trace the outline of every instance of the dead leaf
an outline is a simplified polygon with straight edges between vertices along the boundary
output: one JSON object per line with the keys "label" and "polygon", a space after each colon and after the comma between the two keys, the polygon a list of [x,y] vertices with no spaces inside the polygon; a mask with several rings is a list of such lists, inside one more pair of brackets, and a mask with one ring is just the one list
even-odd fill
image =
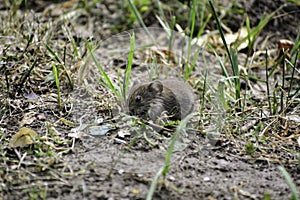
{"label": "dead leaf", "polygon": [[[237,32],[233,33],[230,32],[225,34],[224,35],[227,45],[229,46],[237,42],[238,46],[237,45],[237,50],[239,51],[246,48],[249,44],[248,45],[249,41],[244,39],[247,37],[248,37],[248,31],[246,27],[241,27]],[[203,46],[208,43],[212,45],[216,48],[220,47],[221,49],[224,46],[223,41],[220,35],[221,34],[209,33],[207,34],[202,36],[193,41],[194,42],[196,42],[199,46]]]}
{"label": "dead leaf", "polygon": [[278,48],[278,49],[282,50],[280,49],[290,49],[288,50],[292,49],[293,45],[294,47],[294,42],[291,41],[286,39],[282,39],[277,42]]}
{"label": "dead leaf", "polygon": [[18,147],[24,147],[29,145],[33,143],[35,139],[38,136],[37,133],[33,130],[29,128],[23,127],[11,138],[10,142],[10,146],[13,148]]}
{"label": "dead leaf", "polygon": [[74,123],[64,118],[60,118],[60,119],[64,124],[65,125],[69,127],[73,127],[74,125]]}
{"label": "dead leaf", "polygon": [[99,136],[106,135],[112,128],[110,124],[103,124],[105,125],[97,126],[93,126],[89,127],[89,131],[90,135],[95,136]]}
{"label": "dead leaf", "polygon": [[[237,41],[241,42],[242,40],[248,36],[248,32],[246,27],[242,27],[238,32],[234,33],[229,33],[225,34],[225,38],[227,45],[230,45]],[[248,40],[243,41],[245,42],[240,43],[238,47],[236,48],[239,50],[243,49],[247,47],[248,47]],[[223,43],[220,36],[219,41],[220,42],[218,43],[223,44]]]}
{"label": "dead leaf", "polygon": [[289,115],[288,114],[287,119],[296,123],[300,123],[300,116],[296,115]]}
{"label": "dead leaf", "polygon": [[20,127],[24,126],[25,125],[29,125],[36,119],[35,114],[34,112],[28,112],[30,113],[26,113],[20,123],[19,122]]}
{"label": "dead leaf", "polygon": [[125,129],[120,129],[118,132],[118,136],[119,138],[123,138],[127,137],[131,135],[131,133]]}

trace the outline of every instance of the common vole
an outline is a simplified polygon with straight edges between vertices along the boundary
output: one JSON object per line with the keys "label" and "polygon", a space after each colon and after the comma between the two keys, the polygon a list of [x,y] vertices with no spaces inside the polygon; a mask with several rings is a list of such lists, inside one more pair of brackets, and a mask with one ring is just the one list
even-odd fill
{"label": "common vole", "polygon": [[189,86],[185,83],[181,81],[177,80],[157,80],[147,83],[139,84],[135,86],[130,90],[127,102],[129,114],[133,115],[138,116],[145,119],[150,119],[155,123],[159,117],[160,118],[163,113],[168,114],[169,118],[174,120],[178,119],[182,119],[192,112],[194,107],[194,95],[192,91]]}

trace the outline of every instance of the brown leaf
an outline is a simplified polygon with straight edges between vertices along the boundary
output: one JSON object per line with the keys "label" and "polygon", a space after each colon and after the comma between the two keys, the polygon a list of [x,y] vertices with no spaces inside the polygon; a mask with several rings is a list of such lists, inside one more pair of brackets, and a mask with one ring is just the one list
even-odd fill
{"label": "brown leaf", "polygon": [[278,48],[278,49],[282,50],[280,49],[292,49],[294,45],[294,42],[291,41],[286,39],[282,39],[277,42]]}
{"label": "brown leaf", "polygon": [[19,125],[21,126],[21,127],[25,125],[29,125],[33,123],[32,122],[36,119],[35,114],[34,112],[28,112],[30,113],[26,113],[21,121]]}
{"label": "brown leaf", "polygon": [[68,120],[64,118],[60,118],[60,119],[64,124],[65,125],[69,127],[73,127],[74,125],[74,123],[73,122]]}
{"label": "brown leaf", "polygon": [[12,148],[19,147],[24,147],[29,145],[33,143],[35,138],[38,136],[36,132],[29,128],[23,127],[11,138],[10,145]]}

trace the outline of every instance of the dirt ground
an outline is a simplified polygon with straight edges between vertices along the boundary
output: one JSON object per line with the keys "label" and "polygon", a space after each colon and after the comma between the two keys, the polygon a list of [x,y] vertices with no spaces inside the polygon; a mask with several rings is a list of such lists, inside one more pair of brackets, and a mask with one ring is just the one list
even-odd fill
{"label": "dirt ground", "polygon": [[[99,71],[92,61],[86,62],[88,52],[84,37],[96,46],[100,40],[129,29],[140,27],[137,22],[132,23],[127,10],[122,6],[123,1],[104,0],[93,6],[77,5],[84,8],[71,13],[74,1],[62,2],[34,1],[20,7],[16,12],[15,18],[9,18],[11,12],[5,4],[0,6],[1,26],[8,28],[0,30],[0,71],[1,75],[0,112],[0,143],[2,147],[0,165],[0,199],[146,199],[152,180],[165,163],[165,157],[171,137],[167,134],[154,133],[151,127],[138,125],[135,120],[125,115],[112,92],[98,85]],[[216,120],[206,121],[199,116],[195,117],[189,126],[190,130],[182,133],[173,153],[169,170],[164,180],[161,176],[152,199],[291,199],[292,193],[284,177],[277,167],[284,166],[300,192],[300,167],[298,155],[300,151],[299,136],[299,117],[300,113],[299,104],[292,105],[285,115],[272,116],[274,121],[262,116],[263,109],[254,108],[246,113],[248,121],[237,121],[234,117],[222,119],[224,113],[218,113]],[[239,10],[247,12],[252,27],[257,25],[263,14],[268,14],[283,6],[272,18],[262,31],[254,46],[255,50],[276,50],[278,39],[295,40],[300,29],[300,6],[286,1],[254,0],[240,1],[235,6],[228,2],[220,3],[218,10],[232,6],[232,12],[223,14],[221,20],[231,31],[236,32],[244,22],[245,16]],[[116,84],[119,72],[123,73],[129,46],[125,47],[121,38],[128,38],[128,33],[116,39],[106,40],[107,45],[97,46],[95,53],[97,59],[110,58],[105,61],[107,73]],[[11,148],[9,141],[21,126],[29,127],[37,132],[41,139],[35,144],[22,148]],[[61,82],[61,98],[64,104],[61,110],[57,104],[57,92],[55,81],[51,79],[53,63],[59,63],[62,59],[69,71],[74,82],[73,88],[66,77]],[[149,74],[143,68],[139,68],[144,57],[137,54],[134,60],[133,81]],[[143,16],[145,22],[148,27],[158,27],[159,23],[150,8]],[[213,53],[205,51],[205,56],[209,58],[212,74],[219,73],[219,65]],[[216,121],[222,122],[216,138],[203,134]],[[91,135],[91,128],[82,128],[81,124],[88,124],[99,121],[98,131],[104,129],[105,134],[95,133]],[[255,143],[255,151],[250,156],[244,148],[250,142]],[[112,57],[104,50],[128,50]],[[45,46],[46,44],[53,48],[60,59],[55,58]],[[217,30],[212,19],[207,28],[211,31]],[[203,63],[198,64],[195,71],[204,73]],[[183,5],[183,9],[177,11],[183,13],[190,8],[176,1],[176,5]],[[145,36],[140,33],[136,35],[141,43],[145,42]],[[265,101],[253,94],[253,102]],[[210,105],[206,105],[205,112],[214,111]],[[193,76],[193,81],[201,76],[195,72]],[[69,15],[62,20],[63,10]],[[73,41],[78,48],[78,53],[73,49]],[[110,68],[110,61],[118,68]],[[176,69],[171,76],[179,76]],[[263,133],[265,140],[257,140]],[[252,83],[254,89],[260,84]],[[213,83],[220,73],[210,81]],[[35,66],[31,72],[30,66]],[[76,132],[78,127],[83,129]],[[174,127],[170,133],[175,132]],[[70,34],[74,41],[69,38]]]}

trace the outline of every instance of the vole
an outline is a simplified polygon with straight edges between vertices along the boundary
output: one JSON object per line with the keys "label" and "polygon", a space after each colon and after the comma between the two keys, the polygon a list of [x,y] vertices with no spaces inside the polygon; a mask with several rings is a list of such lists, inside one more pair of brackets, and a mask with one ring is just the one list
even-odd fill
{"label": "vole", "polygon": [[194,95],[192,91],[188,85],[182,81],[170,79],[171,80],[157,80],[150,82],[146,83],[138,84],[131,89],[127,99],[127,103],[130,115],[134,115],[146,119],[151,119],[155,123],[163,114],[167,114],[168,117],[173,120],[182,119],[192,112],[194,108]]}

